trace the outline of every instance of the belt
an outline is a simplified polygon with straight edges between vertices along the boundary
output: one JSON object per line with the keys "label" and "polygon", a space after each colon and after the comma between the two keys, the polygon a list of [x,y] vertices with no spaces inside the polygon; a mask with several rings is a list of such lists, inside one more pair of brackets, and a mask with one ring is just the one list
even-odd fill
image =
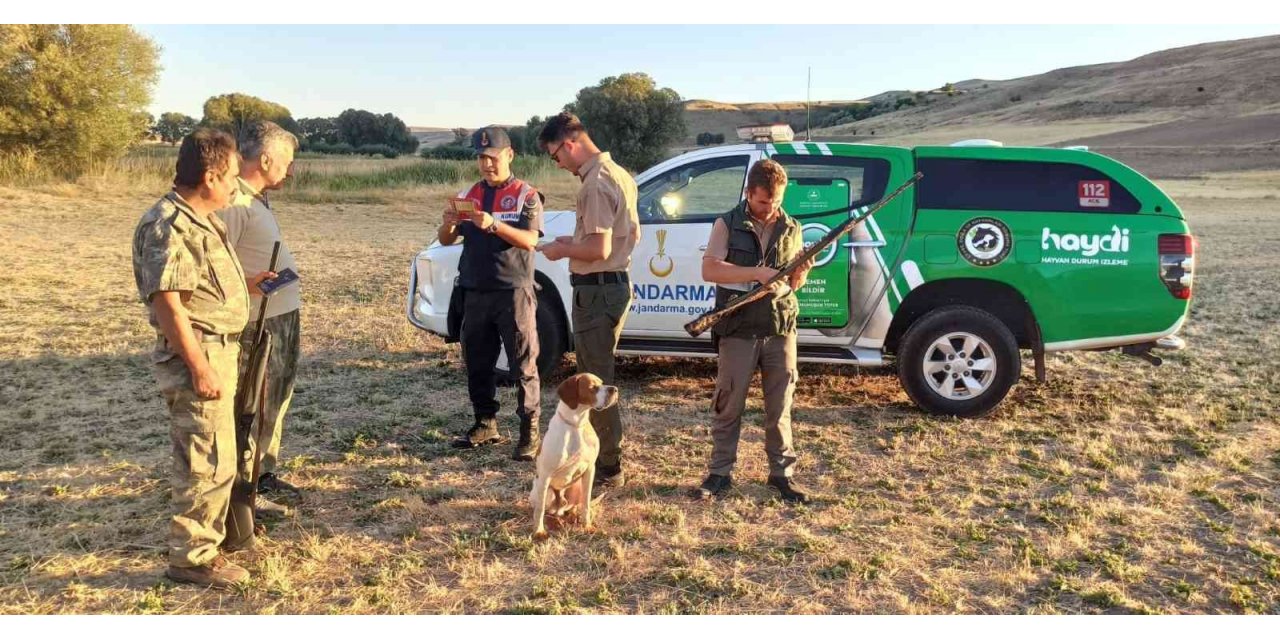
{"label": "belt", "polygon": [[607,284],[629,284],[629,277],[627,271],[616,271],[614,272],[601,272],[586,274],[571,274],[570,280],[572,286]]}
{"label": "belt", "polygon": [[227,334],[213,334],[205,333],[199,329],[193,327],[193,331],[198,341],[204,343],[218,343],[224,345],[238,343],[241,334],[239,332]]}

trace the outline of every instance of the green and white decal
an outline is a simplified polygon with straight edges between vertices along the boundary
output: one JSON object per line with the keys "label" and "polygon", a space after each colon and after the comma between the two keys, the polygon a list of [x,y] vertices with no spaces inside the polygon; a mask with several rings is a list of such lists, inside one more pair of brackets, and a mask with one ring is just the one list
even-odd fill
{"label": "green and white decal", "polygon": [[[810,271],[806,284],[797,293],[800,311],[798,323],[801,328],[821,328],[842,327],[849,323],[849,252],[841,250],[840,243],[834,243],[815,258],[815,267]],[[847,212],[816,217],[809,214],[834,210],[849,205],[850,187],[847,180],[836,178],[821,180],[790,180],[784,197],[783,208],[801,224],[804,244],[806,248],[819,240],[847,217]]]}

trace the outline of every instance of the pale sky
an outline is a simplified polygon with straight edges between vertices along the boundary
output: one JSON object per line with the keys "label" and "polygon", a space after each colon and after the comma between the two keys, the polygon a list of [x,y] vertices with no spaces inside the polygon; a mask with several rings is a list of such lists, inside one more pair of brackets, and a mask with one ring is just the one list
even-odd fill
{"label": "pale sky", "polygon": [[475,127],[491,124],[523,124],[530,116],[555,114],[582,88],[609,76],[640,71],[686,98],[727,102],[804,101],[807,68],[812,67],[812,100],[856,100],[891,89],[921,90],[972,78],[1000,80],[1042,73],[1058,68],[1127,60],[1164,49],[1201,43],[1280,34],[1280,25],[840,25],[701,25],[603,26],[534,24],[485,26],[450,25],[204,26],[137,26],[161,46],[162,73],[152,101],[152,112],[178,111],[199,118],[205,98],[227,92],[247,93],[288,106],[295,118],[336,115],[348,107],[396,114],[410,126]]}

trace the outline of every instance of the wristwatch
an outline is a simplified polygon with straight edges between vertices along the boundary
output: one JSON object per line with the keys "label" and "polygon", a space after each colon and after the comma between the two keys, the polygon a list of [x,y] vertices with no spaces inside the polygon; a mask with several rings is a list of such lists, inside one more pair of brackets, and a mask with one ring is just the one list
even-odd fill
{"label": "wristwatch", "polygon": [[492,224],[484,230],[488,233],[496,235],[497,231],[496,230],[497,225],[499,221],[494,217]]}

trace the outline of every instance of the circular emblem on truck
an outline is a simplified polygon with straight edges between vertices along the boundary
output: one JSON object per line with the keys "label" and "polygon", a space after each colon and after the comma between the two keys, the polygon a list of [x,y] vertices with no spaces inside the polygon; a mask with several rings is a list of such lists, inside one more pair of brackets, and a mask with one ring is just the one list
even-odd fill
{"label": "circular emblem on truck", "polygon": [[[819,223],[811,223],[802,226],[802,237],[803,249],[807,250],[811,246],[819,241],[831,231],[830,227]],[[833,243],[825,248],[819,254],[815,256],[815,263],[814,268],[820,267],[826,265],[835,258],[837,250],[837,243]]]}
{"label": "circular emblem on truck", "polygon": [[977,266],[992,266],[1001,262],[1008,256],[1011,250],[1011,234],[1007,226],[1001,221],[991,218],[977,218],[964,223],[957,236],[957,242],[960,253],[971,263]]}

